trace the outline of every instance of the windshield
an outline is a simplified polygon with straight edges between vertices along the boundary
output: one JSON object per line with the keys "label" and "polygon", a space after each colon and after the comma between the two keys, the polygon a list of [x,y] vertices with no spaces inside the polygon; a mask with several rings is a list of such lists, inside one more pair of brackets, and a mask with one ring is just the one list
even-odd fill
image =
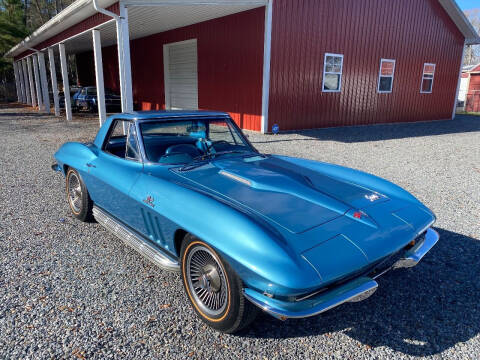
{"label": "windshield", "polygon": [[143,141],[147,159],[152,162],[164,164],[186,164],[222,156],[236,154],[240,154],[257,153],[255,149],[251,146],[244,136],[239,128],[229,119],[192,119],[190,120],[160,121],[148,121],[140,123],[140,130]]}

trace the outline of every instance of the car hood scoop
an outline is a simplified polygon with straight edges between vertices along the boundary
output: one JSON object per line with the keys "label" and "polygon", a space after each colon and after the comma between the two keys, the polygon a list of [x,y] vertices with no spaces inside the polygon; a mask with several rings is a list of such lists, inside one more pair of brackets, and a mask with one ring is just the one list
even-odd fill
{"label": "car hood scoop", "polygon": [[191,181],[217,194],[239,203],[260,214],[276,224],[294,233],[300,233],[330,221],[345,214],[352,208],[362,209],[372,204],[368,197],[374,195],[376,203],[388,200],[386,197],[351,183],[340,181],[314,171],[295,165],[274,157],[268,157],[254,160],[234,158],[217,160],[209,164],[186,171],[176,169],[172,170],[185,180]]}

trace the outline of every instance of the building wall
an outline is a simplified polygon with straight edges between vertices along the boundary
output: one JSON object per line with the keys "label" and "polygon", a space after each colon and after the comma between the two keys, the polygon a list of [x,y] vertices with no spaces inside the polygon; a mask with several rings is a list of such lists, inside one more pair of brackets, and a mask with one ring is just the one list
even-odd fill
{"label": "building wall", "polygon": [[[263,7],[142,38],[131,41],[131,55],[133,94],[136,110],[165,109],[163,50],[164,44],[197,38],[198,64],[198,97],[199,108],[216,110],[229,112],[241,128],[259,131],[261,126],[261,111],[263,68],[263,48],[265,8]],[[116,46],[103,48],[103,56],[105,86],[119,92],[118,63]],[[91,85],[93,70],[92,52],[77,56],[78,66],[83,68],[79,76],[81,85]]]}
{"label": "building wall", "polygon": [[480,73],[471,73],[470,75],[469,88],[466,97],[465,111],[470,112],[480,112]]}
{"label": "building wall", "polygon": [[[440,119],[450,119],[454,104],[464,38],[443,9],[436,0],[296,0],[275,0],[273,10],[269,129],[276,123],[283,130],[288,130],[334,126]],[[322,93],[323,60],[326,52],[344,54],[342,89],[340,93]],[[396,59],[396,66],[392,94],[377,94],[377,88],[380,58]],[[419,94],[424,61],[437,64],[432,94]]]}

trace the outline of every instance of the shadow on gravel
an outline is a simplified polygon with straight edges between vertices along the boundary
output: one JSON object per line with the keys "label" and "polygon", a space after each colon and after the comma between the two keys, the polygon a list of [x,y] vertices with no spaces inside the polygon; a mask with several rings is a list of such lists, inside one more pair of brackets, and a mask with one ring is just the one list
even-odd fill
{"label": "shadow on gravel", "polygon": [[268,141],[250,141],[254,144],[264,143],[316,141],[320,140],[327,141],[335,141],[347,143],[351,143],[388,140],[415,137],[420,137],[442,135],[459,133],[476,132],[480,131],[480,116],[466,115],[458,115],[454,120],[432,121],[427,122],[386,124],[359,126],[329,128],[310,130],[292,132],[284,134],[298,135],[303,137],[301,138],[296,137],[285,139],[272,135]]}
{"label": "shadow on gravel", "polygon": [[240,336],[260,338],[291,338],[324,335],[328,337],[337,337],[341,333],[362,343],[366,348],[384,346],[408,355],[419,356],[427,356],[439,353],[461,342],[465,342],[480,333],[480,305],[478,299],[480,289],[480,240],[443,229],[437,229],[442,239],[416,268],[391,271],[379,279],[379,287],[376,293],[363,302],[345,304],[322,315],[306,319],[293,319],[282,322],[264,314],[260,315],[254,323]]}

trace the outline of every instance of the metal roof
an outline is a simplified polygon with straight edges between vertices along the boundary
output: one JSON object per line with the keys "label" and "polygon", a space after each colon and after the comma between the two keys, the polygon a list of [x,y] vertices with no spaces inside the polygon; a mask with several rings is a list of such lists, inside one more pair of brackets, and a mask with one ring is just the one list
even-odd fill
{"label": "metal roof", "polygon": [[[208,20],[265,5],[268,0],[128,0],[130,38],[133,39]],[[4,56],[17,56],[69,28],[88,18],[96,13],[92,4],[92,0],[77,0],[43,25],[22,41],[7,52]],[[480,44],[480,37],[454,0],[438,0],[466,40],[466,44]],[[87,32],[71,41],[70,50],[67,43],[67,51],[72,52],[84,51],[92,48],[91,41],[91,34]],[[102,46],[112,45],[116,43],[116,37],[115,24],[111,21],[95,27],[102,29]],[[99,6],[106,8],[117,2],[116,0],[98,0]]]}

